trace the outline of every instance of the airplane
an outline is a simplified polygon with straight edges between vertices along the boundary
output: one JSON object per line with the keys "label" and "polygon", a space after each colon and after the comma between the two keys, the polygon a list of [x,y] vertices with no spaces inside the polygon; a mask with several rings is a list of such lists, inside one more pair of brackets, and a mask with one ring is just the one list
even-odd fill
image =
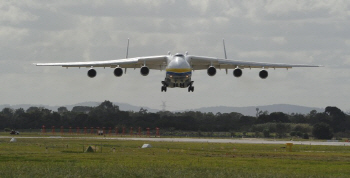
{"label": "airplane", "polygon": [[122,59],[102,61],[78,62],[52,63],[35,63],[36,66],[60,66],[68,68],[71,67],[83,67],[90,68],[87,73],[88,77],[93,78],[98,74],[94,68],[99,67],[107,67],[114,68],[114,75],[117,77],[121,77],[126,72],[128,68],[140,68],[140,74],[143,76],[148,76],[150,69],[157,70],[166,70],[164,82],[162,80],[161,92],[166,92],[168,88],[187,88],[189,93],[194,91],[193,81],[191,79],[193,70],[207,70],[207,74],[212,77],[216,75],[217,69],[225,69],[227,75],[229,69],[233,69],[233,76],[237,77],[241,77],[243,73],[242,69],[247,68],[260,68],[259,77],[265,80],[268,76],[268,71],[265,69],[274,68],[272,69],[281,68],[289,69],[295,67],[322,67],[319,65],[295,64],[272,63],[260,62],[253,62],[234,60],[227,59],[225,43],[223,39],[225,59],[213,57],[190,55],[187,52],[184,54],[177,53],[172,55],[169,51],[167,55],[151,56],[128,58],[129,44],[129,38],[128,40],[126,58]]}

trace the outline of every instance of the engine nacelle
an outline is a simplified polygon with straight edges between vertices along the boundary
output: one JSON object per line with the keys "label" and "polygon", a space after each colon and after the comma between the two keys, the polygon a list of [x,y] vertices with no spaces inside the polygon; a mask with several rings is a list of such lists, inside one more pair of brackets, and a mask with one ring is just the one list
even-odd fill
{"label": "engine nacelle", "polygon": [[261,70],[259,73],[259,77],[262,79],[266,79],[268,76],[268,72],[265,70]]}
{"label": "engine nacelle", "polygon": [[115,67],[114,74],[116,77],[121,77],[123,74],[123,69],[119,67],[117,67],[116,69]]}
{"label": "engine nacelle", "polygon": [[92,69],[89,69],[87,73],[88,77],[93,78],[97,75],[97,73],[95,69],[91,68]]}
{"label": "engine nacelle", "polygon": [[233,75],[236,77],[241,77],[243,72],[242,71],[241,69],[237,68],[233,70]]}
{"label": "engine nacelle", "polygon": [[216,73],[216,68],[212,66],[207,69],[207,74],[210,76],[214,76]]}
{"label": "engine nacelle", "polygon": [[149,73],[149,68],[147,66],[143,66],[142,68],[141,66],[140,72],[142,76],[147,76]]}

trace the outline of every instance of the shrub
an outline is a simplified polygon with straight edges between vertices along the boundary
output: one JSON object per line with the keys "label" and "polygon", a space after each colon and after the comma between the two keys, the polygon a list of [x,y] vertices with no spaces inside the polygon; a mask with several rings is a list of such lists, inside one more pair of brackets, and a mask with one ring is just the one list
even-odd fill
{"label": "shrub", "polygon": [[265,138],[266,138],[270,137],[270,133],[269,128],[268,130],[267,128],[263,130],[263,134]]}
{"label": "shrub", "polygon": [[315,124],[313,128],[312,133],[315,138],[322,139],[331,139],[333,136],[333,134],[329,125],[325,123],[318,123],[316,124]]}

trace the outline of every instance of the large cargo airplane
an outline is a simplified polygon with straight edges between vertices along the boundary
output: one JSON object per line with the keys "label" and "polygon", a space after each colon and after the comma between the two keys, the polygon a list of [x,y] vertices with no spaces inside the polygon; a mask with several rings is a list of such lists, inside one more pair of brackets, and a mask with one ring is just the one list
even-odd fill
{"label": "large cargo airplane", "polygon": [[252,62],[227,59],[225,44],[223,40],[225,59],[219,59],[221,58],[190,55],[188,53],[182,54],[177,53],[173,56],[169,51],[167,55],[151,56],[128,58],[129,44],[129,39],[128,41],[127,50],[125,59],[110,60],[104,61],[78,62],[52,63],[36,63],[36,66],[60,66],[68,68],[71,67],[83,67],[90,68],[87,73],[88,77],[93,78],[98,74],[94,68],[99,67],[107,67],[114,68],[114,75],[117,77],[121,77],[126,72],[127,68],[140,68],[140,74],[143,76],[148,76],[150,69],[159,70],[166,70],[165,81],[161,81],[162,85],[161,92],[166,92],[168,88],[173,88],[177,87],[182,88],[188,88],[188,92],[193,92],[194,90],[193,82],[191,79],[192,71],[197,70],[207,70],[207,74],[210,76],[215,76],[217,69],[225,69],[227,75],[229,69],[233,69],[233,76],[237,77],[241,77],[243,73],[242,69],[247,68],[257,68],[261,69],[258,76],[262,79],[266,79],[268,76],[268,71],[265,69],[274,68],[282,68],[289,69],[293,67],[321,67],[318,65],[294,64],[271,63],[261,62]]}

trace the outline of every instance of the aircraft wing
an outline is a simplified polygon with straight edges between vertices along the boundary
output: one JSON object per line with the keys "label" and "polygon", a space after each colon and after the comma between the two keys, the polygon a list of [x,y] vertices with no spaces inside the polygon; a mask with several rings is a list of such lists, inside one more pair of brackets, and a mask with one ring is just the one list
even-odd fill
{"label": "aircraft wing", "polygon": [[89,68],[94,67],[109,67],[114,68],[120,66],[118,67],[125,68],[140,68],[145,65],[151,69],[155,69],[162,70],[162,66],[166,66],[167,62],[167,57],[168,56],[165,55],[161,56],[152,56],[142,57],[130,58],[113,60],[101,61],[78,62],[74,62],[54,63],[35,63],[36,66],[52,66],[73,67],[85,67]]}
{"label": "aircraft wing", "polygon": [[197,56],[189,56],[189,60],[193,70],[197,70],[208,69],[209,66],[214,66],[215,68],[224,69],[233,69],[238,68],[242,69],[247,68],[262,68],[266,69],[271,68],[285,68],[287,69],[295,67],[322,67],[318,65],[297,64],[291,64],[277,63],[257,62],[242,61],[236,60],[223,59],[211,57]]}

